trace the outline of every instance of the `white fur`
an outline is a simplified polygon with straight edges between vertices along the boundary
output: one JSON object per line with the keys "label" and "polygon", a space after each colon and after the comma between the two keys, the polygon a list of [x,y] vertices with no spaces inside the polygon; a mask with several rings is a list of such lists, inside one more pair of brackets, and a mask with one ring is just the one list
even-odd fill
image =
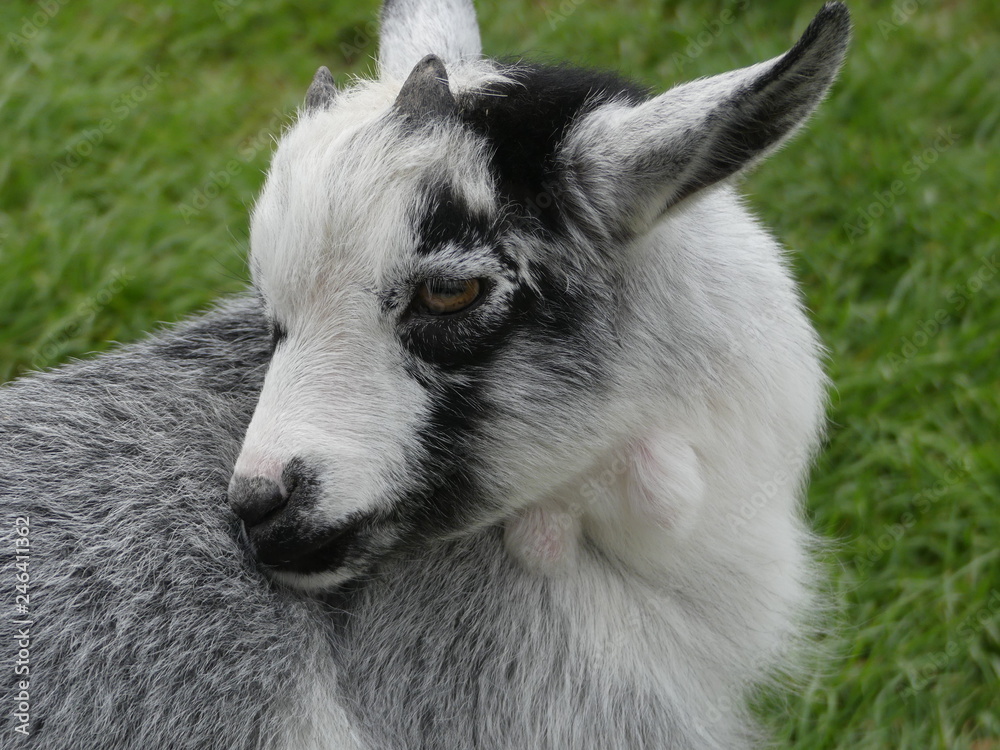
{"label": "white fur", "polygon": [[382,40],[379,51],[379,77],[401,83],[418,61],[428,54],[435,54],[452,63],[479,58],[481,51],[479,31],[473,6],[464,0],[391,0],[383,6],[381,30]]}

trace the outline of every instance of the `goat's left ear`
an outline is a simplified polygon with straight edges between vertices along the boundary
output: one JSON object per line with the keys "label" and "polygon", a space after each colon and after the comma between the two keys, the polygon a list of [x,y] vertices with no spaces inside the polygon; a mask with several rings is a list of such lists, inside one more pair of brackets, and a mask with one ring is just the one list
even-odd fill
{"label": "goat's left ear", "polygon": [[429,55],[434,55],[447,64],[481,56],[481,40],[472,0],[385,0],[381,9],[379,53],[378,58],[380,77],[404,80],[410,73],[416,64]]}
{"label": "goat's left ear", "polygon": [[697,191],[725,179],[774,150],[801,125],[827,93],[843,61],[850,34],[849,12],[842,3],[826,3],[796,44],[784,55],[760,64],[682,85],[637,106],[613,102],[594,110],[572,128],[556,156],[574,207],[594,229],[625,236],[644,233],[667,209]]}

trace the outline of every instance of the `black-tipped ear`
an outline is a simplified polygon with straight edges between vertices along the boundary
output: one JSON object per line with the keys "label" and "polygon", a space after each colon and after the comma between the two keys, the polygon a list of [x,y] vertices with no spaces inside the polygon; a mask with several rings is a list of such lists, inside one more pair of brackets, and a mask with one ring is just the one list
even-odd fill
{"label": "black-tipped ear", "polygon": [[825,96],[843,62],[850,34],[849,12],[841,2],[826,3],[799,40],[786,54],[758,65],[682,85],[635,107],[611,103],[592,112],[571,130],[558,157],[580,214],[612,233],[643,233],[670,207],[699,190],[723,180],[767,155],[795,132]]}
{"label": "black-tipped ear", "polygon": [[812,21],[796,44],[750,84],[747,90],[735,92],[729,103],[730,112],[721,107],[718,113],[725,121],[715,136],[716,149],[712,150],[700,171],[682,188],[680,197],[729,176],[786,140],[811,114],[825,96],[843,62],[850,34],[850,17],[846,6],[839,2],[826,4]]}
{"label": "black-tipped ear", "polygon": [[308,111],[327,107],[334,99],[337,93],[333,76],[327,67],[321,66],[317,71],[306,94],[305,103],[305,109]]}
{"label": "black-tipped ear", "polygon": [[428,55],[417,63],[404,83],[393,105],[397,112],[419,122],[423,122],[446,117],[455,112],[456,103],[449,87],[447,72],[441,59],[433,55]]}
{"label": "black-tipped ear", "polygon": [[403,79],[418,61],[430,54],[436,55],[449,64],[463,60],[478,58],[482,52],[478,26],[472,0],[385,0],[381,11],[379,52],[378,59],[381,78]]}

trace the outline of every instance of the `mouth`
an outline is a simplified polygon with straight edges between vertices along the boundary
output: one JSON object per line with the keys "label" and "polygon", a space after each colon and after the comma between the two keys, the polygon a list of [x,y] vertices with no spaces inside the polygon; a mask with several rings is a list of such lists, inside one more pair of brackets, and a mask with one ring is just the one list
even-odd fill
{"label": "mouth", "polygon": [[372,541],[371,519],[349,519],[342,524],[305,528],[280,518],[276,518],[248,529],[244,523],[240,523],[240,538],[268,574],[297,585],[305,583],[303,577],[335,578],[339,581],[345,581],[362,574],[370,567],[374,556]]}

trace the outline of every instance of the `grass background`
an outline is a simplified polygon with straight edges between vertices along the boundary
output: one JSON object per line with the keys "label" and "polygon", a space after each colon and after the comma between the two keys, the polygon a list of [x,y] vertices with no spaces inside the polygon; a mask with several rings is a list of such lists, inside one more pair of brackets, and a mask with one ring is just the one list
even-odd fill
{"label": "grass background", "polygon": [[[799,691],[764,705],[783,746],[799,748],[1000,748],[1000,386],[1000,10],[992,0],[855,2],[856,37],[844,74],[810,129],[744,183],[752,205],[790,247],[816,326],[831,349],[832,400],[829,445],[814,474],[808,505],[817,529],[837,541],[834,586],[841,600],[841,631],[830,667]],[[262,181],[274,138],[291,118],[317,65],[327,64],[340,80],[372,69],[376,11],[372,0],[221,0],[201,3],[6,1],[0,11],[0,381],[139,337],[159,322],[177,319],[243,286],[248,208]],[[485,49],[490,54],[521,53],[620,69],[658,88],[765,59],[787,49],[819,5],[797,0],[619,0],[514,0],[479,5]]]}

